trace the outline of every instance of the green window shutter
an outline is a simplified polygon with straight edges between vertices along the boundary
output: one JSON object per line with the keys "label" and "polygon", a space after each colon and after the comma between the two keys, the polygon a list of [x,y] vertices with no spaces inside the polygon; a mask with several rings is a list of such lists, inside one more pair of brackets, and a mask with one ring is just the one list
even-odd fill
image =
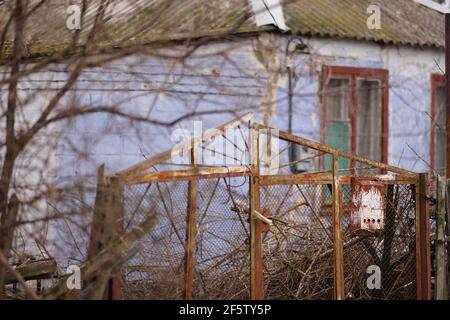
{"label": "green window shutter", "polygon": [[[340,150],[346,151],[350,151],[349,145],[350,139],[350,126],[348,122],[332,121],[327,121],[326,135],[325,139],[325,143],[331,146]],[[350,163],[348,159],[343,158],[339,158],[338,161],[339,165],[339,169],[346,169],[350,167]],[[325,155],[325,170],[331,170],[331,163],[332,159],[330,155]]]}

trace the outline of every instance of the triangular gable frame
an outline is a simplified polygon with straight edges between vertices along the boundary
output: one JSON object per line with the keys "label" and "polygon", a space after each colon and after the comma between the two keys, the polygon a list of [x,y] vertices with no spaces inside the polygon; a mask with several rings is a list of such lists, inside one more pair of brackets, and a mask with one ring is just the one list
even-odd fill
{"label": "triangular gable frame", "polygon": [[142,175],[153,174],[144,171],[152,167],[170,159],[174,156],[178,155],[200,145],[204,142],[216,137],[224,134],[226,130],[235,128],[244,123],[251,123],[253,119],[253,113],[248,113],[244,115],[227,122],[222,125],[211,130],[208,130],[203,134],[188,140],[180,144],[175,147],[158,154],[149,159],[117,173],[118,176],[122,177],[126,180],[132,180]]}

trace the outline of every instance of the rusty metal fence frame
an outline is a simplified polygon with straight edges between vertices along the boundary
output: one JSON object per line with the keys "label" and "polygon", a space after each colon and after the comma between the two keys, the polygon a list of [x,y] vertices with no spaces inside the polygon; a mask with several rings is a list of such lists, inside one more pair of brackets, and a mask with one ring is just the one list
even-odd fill
{"label": "rusty metal fence frame", "polygon": [[[345,299],[344,278],[343,210],[342,191],[344,186],[350,184],[353,176],[380,181],[388,185],[415,185],[415,240],[416,300],[431,299],[431,269],[429,215],[427,195],[427,175],[415,173],[396,167],[374,161],[287,133],[254,123],[252,114],[246,114],[198,137],[192,139],[174,149],[168,150],[130,168],[119,172],[110,178],[119,178],[122,193],[124,187],[131,185],[179,181],[188,182],[186,222],[186,233],[184,268],[184,299],[193,299],[193,288],[195,264],[196,210],[198,182],[204,179],[236,177],[249,177],[250,245],[250,298],[257,300],[264,299],[264,287],[262,238],[264,222],[260,212],[260,192],[262,187],[277,185],[308,184],[324,184],[332,186],[333,273],[333,298],[339,300]],[[260,135],[262,130],[273,130],[275,137],[281,140],[307,147],[332,157],[332,173],[308,173],[285,175],[260,175],[259,151]],[[197,167],[194,161],[196,157],[195,148],[213,137],[223,135],[226,129],[237,127],[242,124],[246,124],[250,127],[248,140],[249,144],[250,164],[241,166]],[[176,153],[189,150],[193,166],[185,170],[169,170],[148,173],[148,169],[169,159]],[[383,174],[364,175],[351,172],[347,175],[339,175],[338,158],[344,158],[380,169]],[[120,281],[113,281],[113,292],[120,292]]]}

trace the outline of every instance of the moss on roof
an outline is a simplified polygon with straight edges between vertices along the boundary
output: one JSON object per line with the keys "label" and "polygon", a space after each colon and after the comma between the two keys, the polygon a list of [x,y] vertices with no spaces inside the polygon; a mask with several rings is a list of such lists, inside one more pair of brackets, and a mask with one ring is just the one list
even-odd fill
{"label": "moss on roof", "polygon": [[[312,0],[296,0],[291,2],[287,2],[284,7],[287,23],[293,32],[305,35],[323,36],[372,41],[391,44],[444,47],[444,18],[442,14],[418,4],[412,0],[322,0],[318,1]],[[369,16],[366,9],[371,5],[378,5],[381,11],[381,29],[370,30],[367,26],[367,20]]]}

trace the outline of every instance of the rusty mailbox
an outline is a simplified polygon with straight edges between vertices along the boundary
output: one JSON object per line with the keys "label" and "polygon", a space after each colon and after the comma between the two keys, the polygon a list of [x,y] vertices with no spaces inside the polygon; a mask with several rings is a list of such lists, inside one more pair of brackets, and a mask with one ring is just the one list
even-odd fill
{"label": "rusty mailbox", "polygon": [[351,183],[350,217],[350,225],[349,227],[351,235],[356,236],[376,236],[384,227],[385,205],[385,200],[384,196],[385,192],[385,184],[379,181],[359,178],[352,178]]}

